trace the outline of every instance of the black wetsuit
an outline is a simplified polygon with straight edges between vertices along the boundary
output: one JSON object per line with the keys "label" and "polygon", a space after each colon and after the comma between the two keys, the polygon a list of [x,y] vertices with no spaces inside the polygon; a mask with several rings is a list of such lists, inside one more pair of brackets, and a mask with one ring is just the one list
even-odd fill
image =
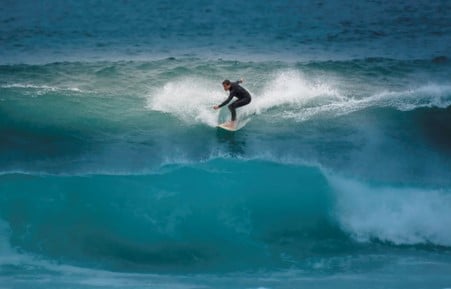
{"label": "black wetsuit", "polygon": [[230,104],[228,107],[231,112],[232,120],[233,121],[237,120],[236,119],[236,108],[249,104],[251,101],[251,96],[249,92],[239,85],[240,81],[239,81],[231,83],[231,84],[229,97],[221,104],[218,106],[221,107],[227,104],[231,101],[233,97],[237,97],[238,99]]}

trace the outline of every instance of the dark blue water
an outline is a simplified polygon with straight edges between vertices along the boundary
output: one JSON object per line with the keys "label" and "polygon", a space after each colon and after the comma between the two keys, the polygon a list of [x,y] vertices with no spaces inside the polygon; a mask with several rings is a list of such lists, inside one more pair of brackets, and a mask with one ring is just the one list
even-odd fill
{"label": "dark blue water", "polygon": [[388,3],[380,1],[283,1],[270,3],[258,1],[212,1],[194,0],[190,1],[116,1],[112,3],[105,1],[3,1],[0,22],[2,48],[0,56],[3,62],[11,63],[24,62],[42,63],[66,60],[79,61],[102,59],[157,59],[169,56],[190,56],[247,60],[262,59],[302,60],[383,57],[407,59],[428,58],[444,55],[448,56],[451,41],[449,16],[451,12],[449,1],[392,1]]}
{"label": "dark blue water", "polygon": [[[0,16],[0,288],[440,288],[451,288],[451,60],[451,5],[449,1],[391,1],[288,1],[284,2],[220,1],[1,1]],[[226,78],[246,80],[243,85],[254,96],[251,104],[238,110],[239,131],[232,133],[215,128],[230,117],[226,108],[217,113],[212,107],[227,98],[220,83]]]}

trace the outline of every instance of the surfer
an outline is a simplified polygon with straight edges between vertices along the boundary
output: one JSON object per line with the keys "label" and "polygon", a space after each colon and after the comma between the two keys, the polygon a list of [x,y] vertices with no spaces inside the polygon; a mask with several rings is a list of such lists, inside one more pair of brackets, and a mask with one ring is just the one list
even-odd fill
{"label": "surfer", "polygon": [[231,103],[228,107],[231,113],[231,121],[225,124],[228,127],[234,129],[236,125],[236,108],[241,107],[250,103],[251,101],[251,96],[249,92],[238,84],[243,83],[242,79],[235,82],[231,82],[227,79],[222,82],[223,87],[225,91],[229,91],[229,95],[227,99],[222,103],[213,107],[216,110],[227,104],[231,101],[234,96],[238,99]]}

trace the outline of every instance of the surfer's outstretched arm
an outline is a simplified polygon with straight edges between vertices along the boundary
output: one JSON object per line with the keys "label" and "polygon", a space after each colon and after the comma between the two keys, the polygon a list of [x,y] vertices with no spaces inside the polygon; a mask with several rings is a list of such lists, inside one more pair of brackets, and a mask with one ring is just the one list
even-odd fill
{"label": "surfer's outstretched arm", "polygon": [[218,104],[218,108],[220,108],[225,105],[226,105],[231,101],[233,97],[232,93],[230,93],[228,97],[224,102],[219,105]]}
{"label": "surfer's outstretched arm", "polygon": [[224,102],[219,105],[217,105],[213,107],[215,110],[218,109],[227,104],[232,100],[233,96],[231,95],[229,95],[229,96]]}

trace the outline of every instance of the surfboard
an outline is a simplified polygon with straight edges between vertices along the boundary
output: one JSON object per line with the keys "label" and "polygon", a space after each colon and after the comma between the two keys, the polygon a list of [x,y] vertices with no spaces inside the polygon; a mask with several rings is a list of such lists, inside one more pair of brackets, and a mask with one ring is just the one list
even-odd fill
{"label": "surfboard", "polygon": [[239,129],[235,127],[236,128],[231,128],[225,125],[227,123],[223,123],[218,125],[217,126],[217,127],[228,131],[233,131],[231,132],[236,131]]}

